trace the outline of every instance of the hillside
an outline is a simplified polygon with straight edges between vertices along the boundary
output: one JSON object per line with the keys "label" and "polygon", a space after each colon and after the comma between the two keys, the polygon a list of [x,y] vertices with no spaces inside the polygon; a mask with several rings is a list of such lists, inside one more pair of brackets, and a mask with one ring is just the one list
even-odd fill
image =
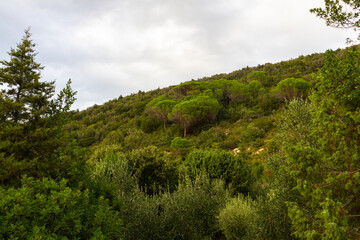
{"label": "hillside", "polygon": [[10,61],[1,61],[0,84],[5,86],[0,95],[0,239],[184,239],[359,239],[360,174],[360,46],[306,56],[274,64],[266,64],[185,82],[175,86],[120,97],[82,111],[69,111],[77,93],[72,90],[70,80],[58,96],[54,97],[55,82],[39,82],[42,66],[35,62],[34,46],[28,29],[21,43],[9,52]]}
{"label": "hillside", "polygon": [[[302,79],[312,84],[315,79],[311,76],[319,70],[323,64],[324,54],[314,54],[307,56],[300,56],[299,58],[274,64],[267,64],[244,68],[227,74],[220,74],[195,80],[178,85],[146,92],[141,92],[109,101],[102,105],[95,105],[81,112],[73,112],[71,118],[74,120],[65,127],[75,133],[81,146],[87,147],[102,144],[120,144],[126,150],[152,145],[164,147],[169,147],[172,139],[183,135],[180,125],[166,118],[167,129],[163,130],[163,121],[151,115],[147,109],[149,102],[163,95],[171,99],[181,100],[186,97],[200,95],[209,89],[219,102],[220,108],[214,119],[205,118],[195,123],[188,129],[189,133],[187,137],[195,148],[201,148],[214,147],[224,149],[233,149],[239,147],[241,140],[240,132],[245,132],[249,123],[255,120],[251,126],[259,127],[261,134],[253,139],[243,139],[243,145],[256,145],[255,148],[260,147],[276,120],[276,114],[286,100],[286,96],[279,96],[279,92],[276,88],[280,81],[291,78],[297,78]],[[244,86],[244,90],[234,88],[234,81]],[[302,97],[307,98],[305,91]],[[239,91],[244,91],[243,97]],[[287,98],[298,97],[294,95]],[[246,133],[242,133],[245,138]]]}

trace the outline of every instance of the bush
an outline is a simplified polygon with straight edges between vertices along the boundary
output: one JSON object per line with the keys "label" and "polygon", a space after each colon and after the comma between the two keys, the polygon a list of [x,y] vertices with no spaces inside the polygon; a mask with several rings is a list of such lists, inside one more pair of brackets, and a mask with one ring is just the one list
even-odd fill
{"label": "bush", "polygon": [[66,186],[67,184],[66,180],[62,180],[58,183],[52,180],[47,179],[39,180],[24,177],[22,180],[22,186],[17,189],[13,188],[5,189],[0,187],[0,239],[89,239],[95,235],[104,239],[118,239],[123,237],[123,224],[119,217],[117,212],[113,211],[109,205],[107,200],[103,198],[95,198],[90,194],[88,190],[72,189]]}
{"label": "bush", "polygon": [[184,156],[188,152],[192,145],[188,139],[179,137],[175,137],[171,142],[170,148],[174,149],[175,154],[178,155]]}
{"label": "bush", "polygon": [[173,190],[176,188],[178,178],[177,167],[177,163],[173,161],[169,155],[162,151],[158,150],[158,148],[154,146],[150,146],[145,148],[141,149],[134,150],[126,155],[126,156],[129,161],[129,165],[132,171],[132,173],[138,183],[140,188],[150,194],[158,193],[159,191],[163,191],[168,189]]}
{"label": "bush", "polygon": [[109,152],[101,161],[96,161],[92,163],[92,167],[90,173],[90,178],[88,184],[93,192],[98,196],[104,196],[111,201],[112,206],[121,211],[121,207],[123,204],[123,197],[133,194],[133,192],[138,191],[137,186],[138,186],[135,178],[132,174],[127,160],[124,154],[120,153],[113,152]]}
{"label": "bush", "polygon": [[218,231],[217,216],[222,208],[224,207],[229,195],[225,188],[224,183],[220,181],[216,181],[210,182],[205,176],[201,176],[192,181],[188,179],[183,183],[179,185],[179,188],[173,193],[167,192],[163,194],[150,196],[144,196],[139,193],[134,201],[129,202],[129,207],[123,211],[123,218],[128,227],[126,233],[126,239],[132,240],[151,239],[157,240],[180,239],[186,240],[189,239],[201,239],[213,237]]}
{"label": "bush", "polygon": [[250,186],[253,182],[254,178],[248,165],[241,157],[232,155],[230,152],[218,150],[214,150],[210,151],[206,150],[193,150],[187,157],[184,162],[184,166],[186,167],[188,176],[193,179],[200,173],[205,172],[210,179],[223,179],[227,185],[231,184],[235,191],[239,193],[248,194]]}
{"label": "bush", "polygon": [[219,180],[211,181],[205,176],[197,176],[194,181],[187,180],[178,187],[177,191],[171,194],[167,193],[162,197],[163,209],[162,217],[166,220],[165,227],[172,230],[167,232],[167,239],[204,239],[207,237],[212,237],[219,232],[217,221],[217,217],[220,211],[225,205],[226,202],[229,197],[229,193],[225,188],[224,182]]}
{"label": "bush", "polygon": [[219,216],[218,216],[220,228],[223,232],[228,240],[237,239],[253,239],[257,231],[257,223],[256,225],[257,215],[254,206],[254,202],[248,198],[238,197],[233,199],[227,204],[226,204],[225,208],[221,210]]}
{"label": "bush", "polygon": [[265,135],[265,130],[257,127],[254,123],[250,123],[246,128],[244,128],[240,135],[242,142],[250,142],[254,141],[258,138],[263,138]]}

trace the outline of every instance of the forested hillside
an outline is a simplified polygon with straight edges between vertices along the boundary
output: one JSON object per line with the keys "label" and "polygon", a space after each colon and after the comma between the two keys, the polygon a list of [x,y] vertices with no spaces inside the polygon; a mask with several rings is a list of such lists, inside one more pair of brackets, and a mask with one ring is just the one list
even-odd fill
{"label": "forested hillside", "polygon": [[[32,41],[30,31],[26,30],[22,41],[9,52],[10,59],[1,61],[0,82],[2,87],[0,98],[0,239],[229,239],[359,239],[360,137],[360,47],[355,45],[347,48],[304,56],[282,62],[248,67],[226,74],[220,74],[186,82],[162,89],[137,93],[111,100],[102,105],[95,105],[83,111],[69,111],[76,98],[76,93],[71,87],[71,82],[55,97],[55,82],[42,82],[40,72],[43,68],[36,60],[35,45]],[[326,13],[316,8],[314,12],[326,19]]]}

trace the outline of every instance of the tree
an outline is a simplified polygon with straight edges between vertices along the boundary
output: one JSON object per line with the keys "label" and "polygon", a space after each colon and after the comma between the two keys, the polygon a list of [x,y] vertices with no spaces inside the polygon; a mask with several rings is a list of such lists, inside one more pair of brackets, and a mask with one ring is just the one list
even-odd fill
{"label": "tree", "polygon": [[169,114],[176,103],[176,101],[168,98],[165,96],[161,96],[151,101],[147,104],[147,108],[146,110],[149,115],[158,120],[163,121],[163,125],[165,131],[166,129],[166,123],[168,120],[168,114]]}
{"label": "tree", "polygon": [[302,98],[306,97],[311,85],[310,83],[302,79],[298,78],[286,78],[288,79],[281,80],[277,85],[275,89],[273,89],[273,92],[278,99],[290,100],[294,98]]}
{"label": "tree", "polygon": [[218,112],[220,107],[218,102],[214,97],[210,96],[205,93],[205,94],[190,98],[186,98],[174,106],[172,111],[169,115],[170,119],[178,123],[184,130],[184,138],[186,137],[187,129],[191,126],[201,121],[210,120],[214,120]]}
{"label": "tree", "polygon": [[186,168],[187,175],[192,179],[195,179],[196,176],[205,173],[209,179],[222,179],[227,185],[231,184],[236,193],[248,194],[250,191],[250,186],[255,180],[253,175],[252,175],[250,167],[247,163],[245,157],[239,156],[235,156],[231,153],[226,151],[218,150],[194,150],[189,153],[183,163]]}
{"label": "tree", "polygon": [[327,25],[332,27],[341,28],[353,28],[356,32],[360,27],[360,0],[325,0],[325,8],[314,8],[309,11],[313,13],[319,17],[325,20]]}
{"label": "tree", "polygon": [[319,17],[325,20],[327,25],[338,28],[353,28],[357,30],[360,26],[360,1],[356,0],[325,0],[325,8],[314,8],[309,11],[316,14]]}
{"label": "tree", "polygon": [[326,55],[325,64],[320,73],[315,86],[316,91],[310,97],[313,104],[312,116],[313,120],[310,129],[301,133],[310,132],[306,135],[298,134],[301,138],[296,143],[292,142],[285,147],[290,163],[288,170],[297,181],[295,189],[299,194],[300,199],[288,202],[289,216],[292,221],[295,235],[300,238],[305,239],[357,239],[359,235],[360,173],[360,94],[359,90],[360,82],[360,55],[358,49],[355,47],[348,50],[343,60],[329,50]]}
{"label": "tree", "polygon": [[262,85],[268,87],[271,85],[270,79],[265,72],[261,71],[255,71],[246,76],[246,77],[249,82],[253,80],[257,80],[257,81],[261,82]]}
{"label": "tree", "polygon": [[249,102],[250,96],[247,85],[243,84],[244,83],[235,82],[229,89],[230,94],[230,98],[232,102],[247,103]]}
{"label": "tree", "polygon": [[11,49],[9,53],[10,59],[9,61],[4,60],[0,61],[2,68],[0,68],[0,85],[5,87],[1,89],[0,98],[0,117],[1,121],[0,126],[0,164],[2,171],[0,174],[0,182],[6,181],[12,178],[20,179],[20,175],[25,172],[32,176],[53,175],[59,174],[60,169],[64,167],[57,157],[60,153],[59,150],[68,140],[60,140],[65,135],[61,133],[61,128],[64,122],[66,112],[70,109],[71,104],[75,101],[75,93],[70,86],[71,80],[60,93],[57,98],[52,98],[55,90],[55,82],[40,82],[41,71],[44,67],[35,61],[36,53],[34,49],[35,45],[30,38],[31,36],[29,29],[27,29],[21,42],[17,44],[17,49]]}

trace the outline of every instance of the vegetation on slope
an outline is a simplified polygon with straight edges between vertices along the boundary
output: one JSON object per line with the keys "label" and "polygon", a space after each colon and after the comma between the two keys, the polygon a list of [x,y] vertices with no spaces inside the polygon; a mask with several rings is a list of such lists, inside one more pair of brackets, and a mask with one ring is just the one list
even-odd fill
{"label": "vegetation on slope", "polygon": [[[27,30],[21,43],[9,53],[10,61],[1,61],[0,83],[5,86],[0,95],[0,239],[255,239],[357,239],[359,234],[360,140],[360,65],[360,49],[356,46],[323,54],[314,54],[275,64],[267,64],[191,81],[163,89],[138,93],[112,100],[100,106],[96,105],[83,111],[68,111],[76,98],[70,84],[54,99],[54,83],[40,82],[41,65],[35,62],[34,45],[30,38],[30,34]],[[340,11],[334,7],[340,1],[329,1],[327,10],[314,10],[321,17],[331,17],[331,11]]]}

